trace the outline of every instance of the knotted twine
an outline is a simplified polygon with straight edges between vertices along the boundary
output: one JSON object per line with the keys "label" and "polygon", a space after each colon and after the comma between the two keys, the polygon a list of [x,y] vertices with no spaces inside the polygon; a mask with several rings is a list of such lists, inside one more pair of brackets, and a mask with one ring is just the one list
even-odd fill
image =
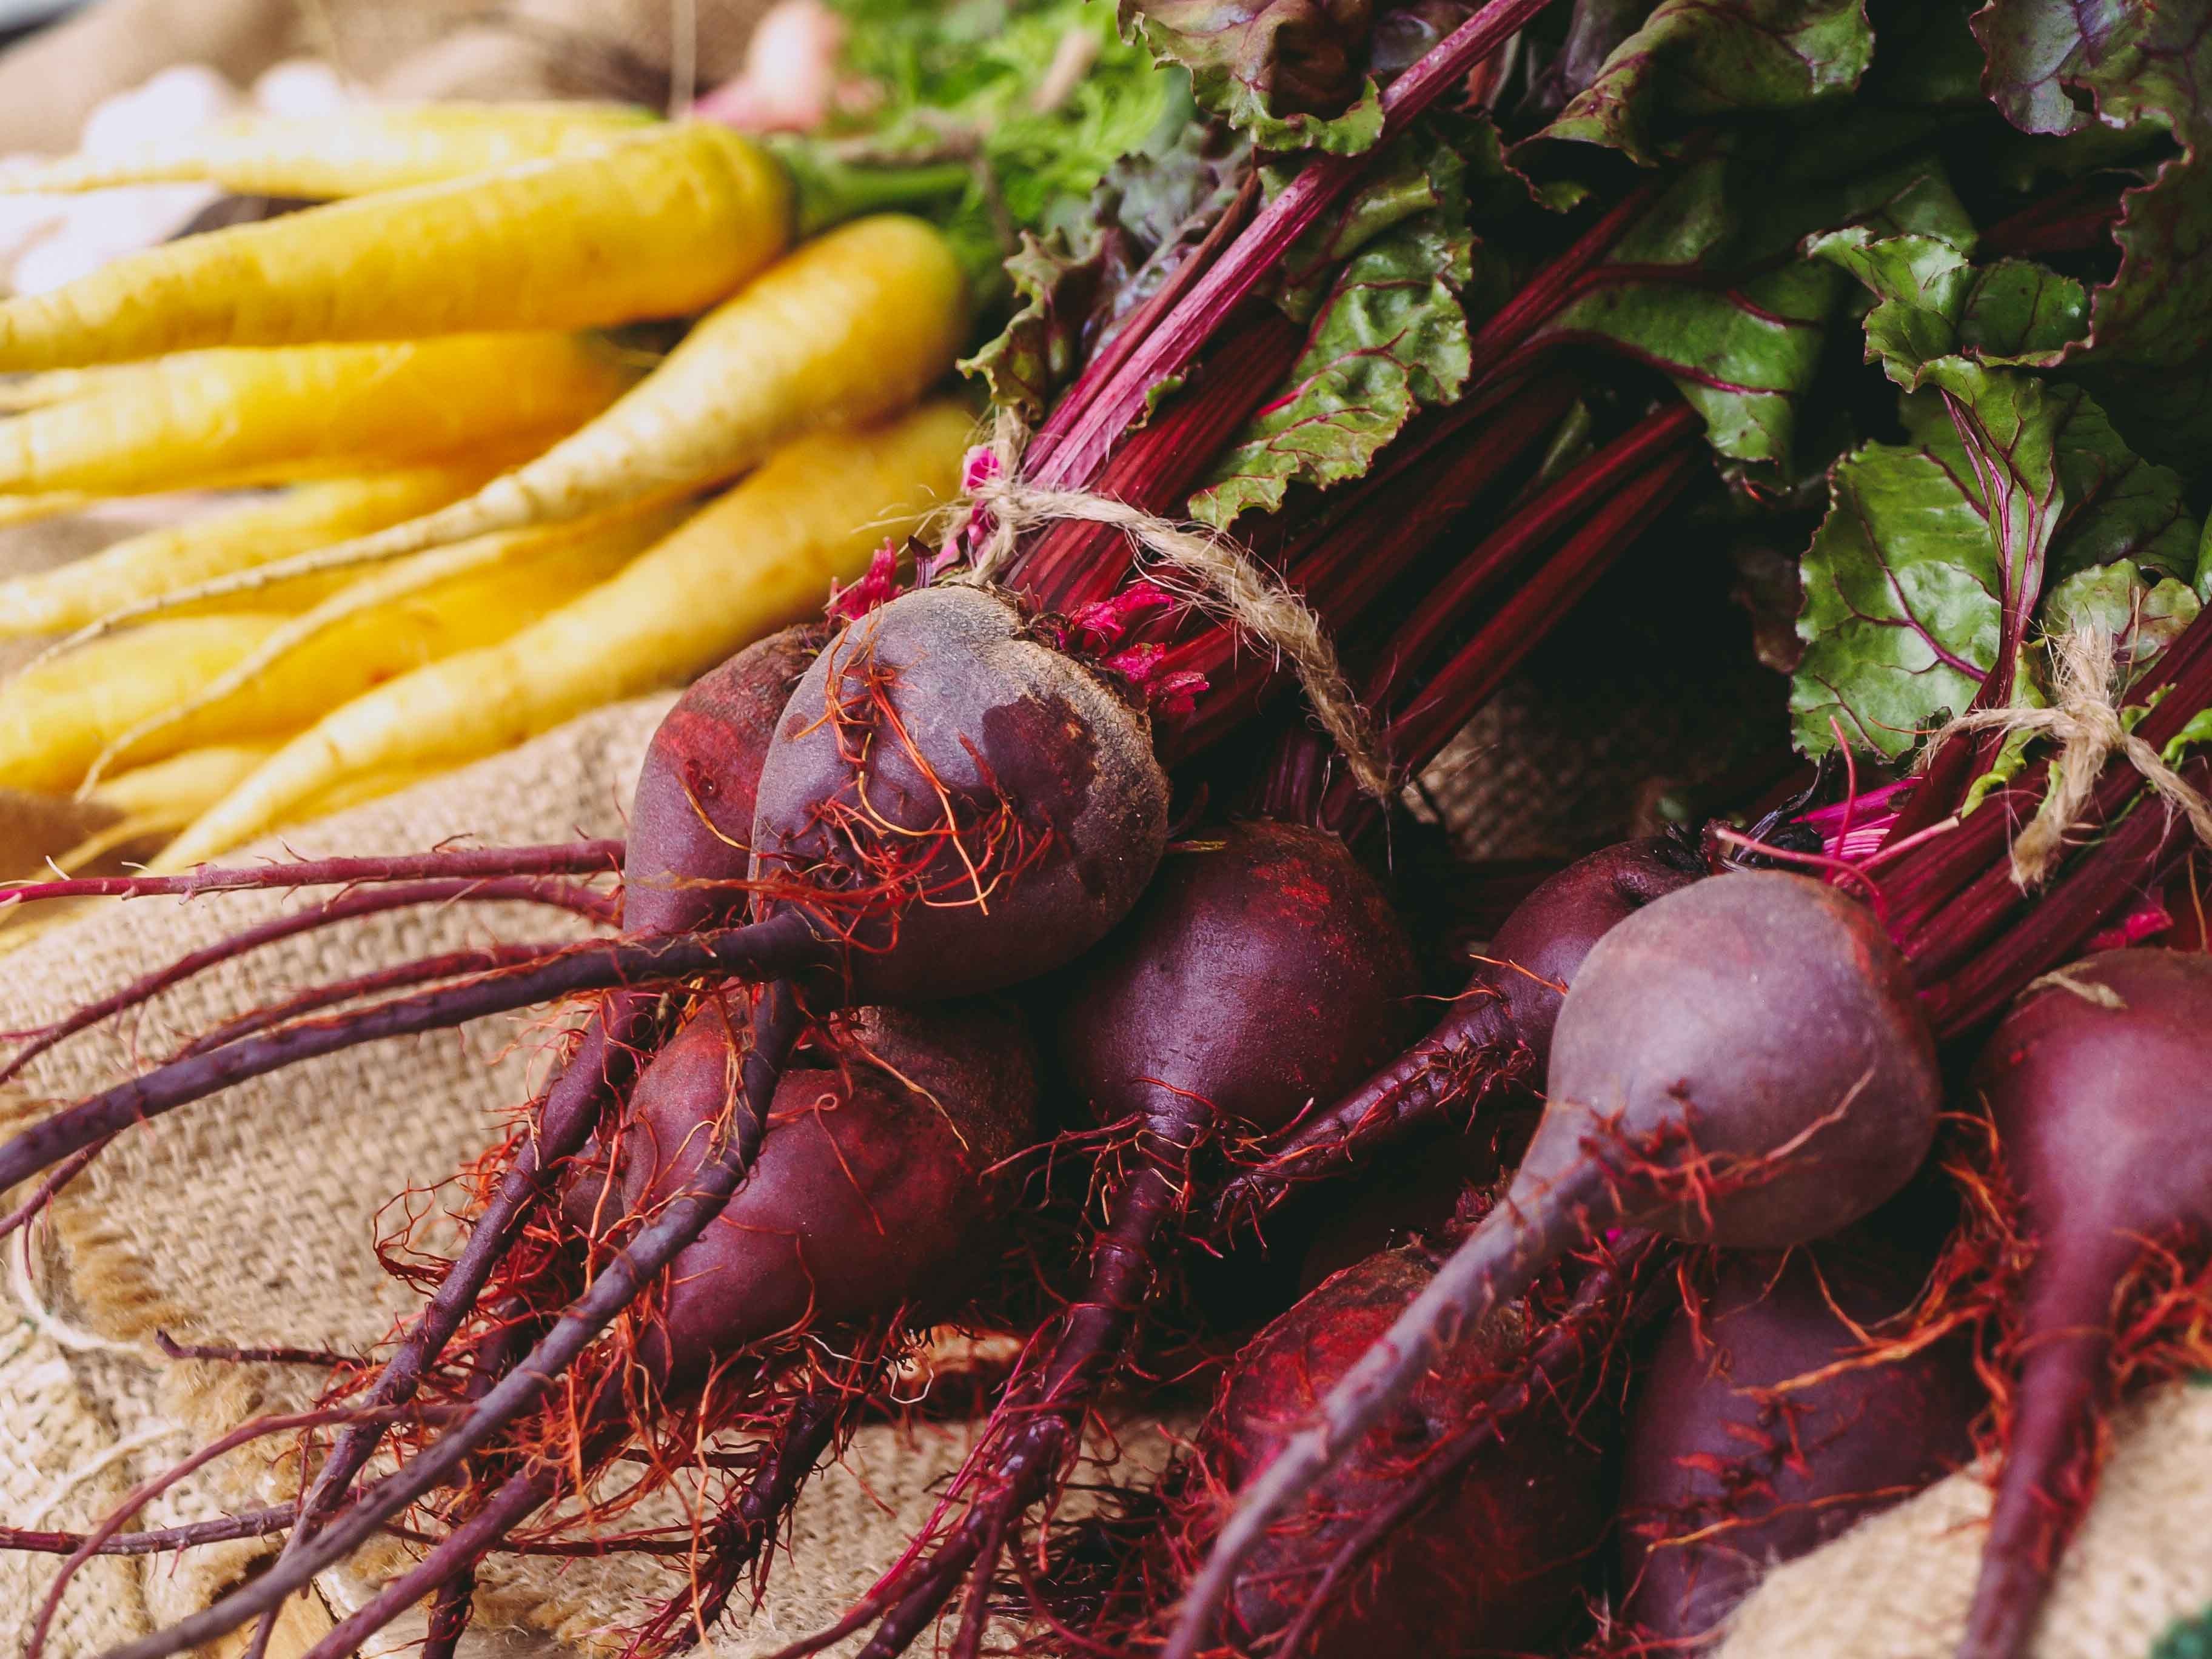
{"label": "knotted twine", "polygon": [[975,538],[969,568],[956,580],[987,584],[1006,565],[1024,532],[1050,521],[1077,519],[1121,531],[1155,562],[1146,574],[1178,596],[1225,618],[1289,660],[1317,721],[1343,756],[1354,780],[1366,794],[1387,802],[1397,787],[1372,716],[1356,697],[1321,622],[1305,603],[1230,536],[1207,526],[1172,521],[1111,498],[1081,490],[1046,489],[1021,481],[1017,470],[1030,434],[1018,412],[1000,407],[989,443],[970,456],[952,523],[966,523]]}
{"label": "knotted twine", "polygon": [[[2014,882],[2022,892],[2033,891],[2047,879],[2064,851],[2065,837],[2081,822],[2104,766],[2116,750],[2170,811],[2185,817],[2200,841],[2212,846],[2212,804],[2182,779],[2155,747],[2128,728],[2117,703],[2124,677],[2114,636],[2103,629],[2082,625],[2047,640],[2051,667],[2051,706],[1984,710],[1960,715],[1945,731],[1982,730],[2049,737],[2062,745],[2051,768],[2051,784],[2033,821],[2012,842],[2011,868]],[[1938,744],[1923,756],[1923,767]]]}

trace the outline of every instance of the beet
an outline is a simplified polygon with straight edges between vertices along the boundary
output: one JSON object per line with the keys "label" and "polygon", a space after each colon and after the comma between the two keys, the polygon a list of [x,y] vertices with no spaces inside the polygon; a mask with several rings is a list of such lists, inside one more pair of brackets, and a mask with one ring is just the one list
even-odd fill
{"label": "beet", "polygon": [[[839,1329],[911,1307],[919,1323],[950,1311],[992,1255],[992,1237],[1013,1194],[1000,1164],[1034,1137],[1037,1106],[1034,1055],[1018,1020],[985,1004],[933,1007],[923,1015],[871,1008],[782,1076],[753,1172],[705,1232],[674,1259],[658,1319],[665,1368],[683,1377],[783,1332]],[[728,1103],[739,1039],[719,1006],[696,1012],[641,1077],[626,1112],[622,1176],[627,1212],[640,1217],[665,1202],[699,1172]]]}
{"label": "beet", "polygon": [[664,717],[647,749],[632,798],[623,868],[623,927],[629,933],[670,933],[729,924],[744,917],[750,898],[741,884],[750,872],[752,830],[761,773],[775,728],[795,685],[820,650],[821,629],[794,626],[740,651],[692,684]]}
{"label": "beet", "polygon": [[1860,1353],[1865,1333],[1906,1310],[1923,1282],[1922,1264],[1863,1240],[1847,1239],[1786,1254],[1728,1253],[1711,1267],[1695,1309],[1680,1311],[1641,1370],[1630,1418],[1622,1497],[1622,1614],[1640,1637],[1686,1653],[1710,1640],[1765,1570],[1807,1553],[1869,1515],[1934,1482],[1972,1457],[1973,1422],[1984,1402],[1970,1344],[1958,1335],[1877,1363],[1857,1363],[1798,1390],[1769,1392]]}
{"label": "beet", "polygon": [[1170,1659],[1192,1659],[1243,1554],[1417,1379],[1449,1338],[1522,1293],[1546,1268],[1604,1229],[1622,1224],[1736,1248],[1780,1248],[1826,1236],[1871,1212],[1909,1180],[1929,1151],[1942,1095],[1933,1040],[1917,1011],[1903,962],[1871,914],[1829,887],[1796,875],[1754,871],[1698,882],[1659,899],[1614,927],[1589,953],[1555,1025],[1545,1115],[1507,1194],[1405,1314],[1329,1395],[1315,1425],[1301,1432],[1251,1487],[1220,1539],[1167,1650]]}
{"label": "beet", "polygon": [[[1464,1656],[1538,1650],[1559,1632],[1577,1607],[1574,1592],[1608,1522],[1602,1476],[1604,1413],[1570,1413],[1568,1398],[1547,1392],[1534,1409],[1516,1414],[1468,1455],[1443,1492],[1374,1546],[1353,1575],[1341,1572],[1298,1652],[1301,1659],[1370,1659],[1376,1654]],[[1247,1558],[1231,1602],[1232,1650],[1265,1653],[1297,1621],[1377,1513],[1389,1510],[1430,1458],[1440,1455],[1510,1379],[1528,1346],[1527,1318],[1517,1305],[1493,1315],[1419,1381]],[[1239,1489],[1309,1420],[1325,1393],[1433,1278],[1433,1260],[1418,1248],[1380,1253],[1330,1279],[1238,1353],[1196,1441],[1196,1453],[1215,1491]],[[1186,1547],[1201,1551],[1219,1514],[1204,1500]]]}
{"label": "beet", "polygon": [[1565,993],[1595,942],[1627,915],[1702,877],[1706,868],[1694,851],[1670,837],[1657,837],[1619,843],[1588,856],[1547,878],[1510,914],[1464,990],[1434,1030],[1339,1101],[1268,1147],[1266,1158],[1225,1188],[1219,1206],[1224,1217],[1257,1218],[1303,1183],[1356,1170],[1389,1146],[1445,1125],[1479,1105],[1495,1090],[1517,1088],[1548,1064],[1552,1035]]}
{"label": "beet", "polygon": [[1255,820],[1208,828],[1170,850],[1152,886],[1127,921],[1068,978],[1056,1042],[1061,1077],[1102,1125],[1129,1125],[1133,1141],[1114,1153],[1085,1286],[1008,1386],[955,1491],[969,1503],[926,1558],[910,1558],[848,1620],[883,1618],[867,1652],[896,1654],[928,1625],[966,1579],[975,1583],[955,1651],[980,1643],[986,1585],[1013,1527],[1061,1479],[1099,1389],[1124,1359],[1177,1237],[1206,1143],[1218,1133],[1278,1128],[1368,1068],[1401,1041],[1407,1002],[1416,988],[1411,946],[1380,888],[1333,835],[1304,827]]}
{"label": "beet", "polygon": [[761,776],[753,836],[757,878],[793,890],[763,904],[764,915],[794,905],[835,947],[840,998],[851,1005],[923,1001],[1001,989],[1079,957],[1124,916],[1151,879],[1166,840],[1168,786],[1152,755],[1148,717],[1107,680],[1033,635],[1013,604],[974,587],[951,586],[909,592],[850,624],[817,658],[795,688]]}
{"label": "beet", "polygon": [[[2011,1659],[2027,1650],[2061,1551],[2094,1487],[2101,1416],[2111,1402],[2119,1365],[2150,1373],[2173,1368],[2175,1356],[2157,1346],[2177,1341],[2148,1320],[2124,1353],[2115,1340],[2117,1322],[2142,1310],[2145,1291],[2130,1285],[2161,1249],[2178,1263],[2201,1267],[2212,1236],[2212,957],[2152,948],[2101,952],[2044,977],[2019,997],[1988,1039],[1972,1078],[1993,1118],[2003,1176],[2018,1206],[2017,1227],[2033,1249],[2008,1346],[2020,1368],[1983,1565],[1961,1654],[1970,1659]],[[2185,1283],[2181,1322],[2201,1327],[2203,1315]]]}

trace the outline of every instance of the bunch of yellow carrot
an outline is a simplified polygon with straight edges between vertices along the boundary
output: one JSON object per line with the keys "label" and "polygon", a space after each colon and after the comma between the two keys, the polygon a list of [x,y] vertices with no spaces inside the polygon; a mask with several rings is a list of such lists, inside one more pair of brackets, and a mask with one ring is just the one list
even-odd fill
{"label": "bunch of yellow carrot", "polygon": [[[247,487],[279,491],[127,541],[79,562],[0,586],[0,637],[51,636],[32,665],[0,686],[0,788],[94,795],[121,818],[100,840],[179,832],[157,863],[190,864],[265,830],[507,746],[599,703],[682,680],[801,615],[952,494],[971,420],[957,403],[921,401],[948,369],[967,328],[969,281],[950,243],[920,218],[860,210],[929,182],[793,172],[756,143],[714,125],[586,106],[367,109],[308,125],[263,119],[138,156],[0,169],[0,190],[67,191],[187,178],[327,204],[132,254],[52,294],[0,301],[0,524],[112,495]],[[666,318],[692,319],[677,345],[656,358],[602,331]]]}

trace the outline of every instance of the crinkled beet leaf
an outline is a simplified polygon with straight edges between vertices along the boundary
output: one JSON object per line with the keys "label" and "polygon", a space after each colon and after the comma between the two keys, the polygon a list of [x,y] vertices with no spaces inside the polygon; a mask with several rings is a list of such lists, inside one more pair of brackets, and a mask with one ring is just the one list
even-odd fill
{"label": "crinkled beet leaf", "polygon": [[1122,157],[1093,192],[1084,222],[1041,237],[1027,234],[1006,268],[1022,304],[1004,331],[962,367],[984,378],[994,402],[1014,406],[1032,421],[1038,417],[1128,312],[1153,293],[1232,202],[1251,169],[1250,145],[1216,125],[1194,123],[1167,149]]}
{"label": "crinkled beet leaf", "polygon": [[1794,110],[1852,91],[1873,59],[1875,42],[1862,0],[1662,0],[1640,28],[1615,49],[1593,82],[1573,100],[1542,135],[1549,138],[1610,145],[1649,165],[1659,160],[1668,143],[1693,124],[1725,114]]}
{"label": "crinkled beet leaf", "polygon": [[[1465,162],[1456,149],[1423,131],[1401,140],[1401,151],[1341,224],[1357,234],[1351,257],[1334,265],[1340,245],[1293,250],[1286,295],[1294,315],[1311,315],[1308,339],[1283,391],[1249,425],[1194,497],[1188,510],[1202,521],[1225,526],[1247,511],[1274,509],[1293,482],[1323,486],[1363,474],[1419,407],[1455,399],[1469,370],[1469,330],[1462,297],[1472,273],[1475,240],[1467,222]],[[1322,289],[1312,281],[1334,264],[1334,274]]]}
{"label": "crinkled beet leaf", "polygon": [[1311,149],[1348,155],[1372,148],[1382,131],[1379,90],[1369,70],[1375,9],[1371,0],[1121,0],[1124,31],[1139,34],[1157,54],[1188,68],[1200,103],[1271,150]]}
{"label": "crinkled beet leaf", "polygon": [[2063,135],[2096,122],[2112,129],[2163,131],[2177,152],[2153,167],[2144,185],[2126,191],[2115,237],[2121,253],[2117,272],[2090,295],[2089,331],[2068,356],[2091,380],[2131,438],[2158,459],[2185,462],[2212,443],[2212,21],[2196,0],[1994,0],[1974,20],[1987,55],[1990,94],[2014,123],[2027,131]]}

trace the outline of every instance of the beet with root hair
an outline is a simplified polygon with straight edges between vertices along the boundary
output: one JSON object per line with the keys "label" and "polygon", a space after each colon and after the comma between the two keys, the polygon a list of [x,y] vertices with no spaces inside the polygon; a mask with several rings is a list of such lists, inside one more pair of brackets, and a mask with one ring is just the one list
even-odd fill
{"label": "beet with root hair", "polygon": [[[1571,1378],[1464,1453],[1436,1495],[1373,1541],[1362,1535],[1477,1419],[1522,1362],[1530,1332],[1519,1305],[1497,1311],[1429,1370],[1247,1559],[1230,1603],[1231,1651],[1273,1654],[1304,1620],[1297,1659],[1370,1659],[1380,1653],[1465,1656],[1538,1650],[1560,1632],[1577,1608],[1576,1589],[1607,1523],[1602,1469],[1607,1413],[1578,1411]],[[1237,1354],[1194,1445],[1205,1478],[1179,1550],[1187,1564],[1199,1558],[1218,1517],[1217,1492],[1237,1491],[1310,1420],[1322,1395],[1434,1277],[1433,1258],[1418,1247],[1383,1251],[1328,1279]]]}
{"label": "beet with root hair", "polygon": [[1655,837],[1619,843],[1587,856],[1546,879],[1513,909],[1451,1010],[1428,1035],[1345,1097],[1269,1146],[1263,1160],[1229,1184],[1218,1204],[1224,1219],[1257,1218],[1303,1183],[1352,1172],[1386,1147],[1464,1115],[1498,1087],[1513,1087],[1541,1073],[1548,1062],[1552,1034],[1565,994],[1595,942],[1627,915],[1705,874],[1705,865],[1692,849],[1669,837]]}
{"label": "beet with root hair", "polygon": [[988,1581],[1014,1526],[1061,1479],[1099,1389],[1120,1365],[1176,1243],[1206,1143],[1222,1131],[1277,1128],[1371,1066],[1401,1040],[1407,1002],[1416,988],[1411,946],[1378,885],[1333,834],[1257,820],[1206,829],[1173,849],[1129,919],[1069,978],[1056,1042],[1063,1079],[1103,1125],[1133,1127],[1103,1194],[1104,1216],[1083,1290],[1010,1384],[954,1492],[969,1504],[927,1558],[909,1561],[848,1619],[883,1618],[866,1652],[900,1652],[969,1578],[975,1584],[953,1650],[972,1654],[981,1639]]}
{"label": "beet with root hair", "polygon": [[1970,1345],[1960,1335],[1876,1359],[1861,1355],[1872,1330],[1907,1310],[1925,1277],[1921,1264],[1863,1239],[1850,1237],[1784,1255],[1728,1253],[1710,1267],[1696,1307],[1679,1312],[1640,1371],[1630,1417],[1622,1499],[1622,1613],[1638,1637],[1674,1652],[1692,1652],[1711,1639],[1765,1570],[1807,1553],[1864,1517],[1932,1483],[1972,1457],[1973,1422],[1984,1402]]}
{"label": "beet with root hair", "polygon": [[[1961,1659],[2012,1659],[2027,1650],[2060,1554],[2094,1486],[2101,1421],[2122,1363],[2145,1373],[2202,1364],[2206,1306],[2200,1273],[2212,1230],[2212,957],[2156,949],[2101,952],[2044,977],[2016,1000],[1986,1042],[1972,1078],[1993,1118],[2002,1173],[2018,1206],[2018,1225],[2033,1250],[2009,1343],[2019,1368],[2005,1452]],[[2152,1309],[2160,1268],[2178,1319],[2160,1319]],[[2124,1319],[2136,1327],[2125,1352],[2115,1338]]]}
{"label": "beet with root hair", "polygon": [[1167,1651],[1171,1659],[1193,1659],[1244,1554],[1422,1375],[1450,1338],[1522,1293],[1546,1267],[1607,1227],[1646,1227],[1687,1242],[1774,1249],[1827,1236],[1867,1214],[1901,1188],[1928,1154],[1942,1096],[1933,1039],[1918,1012],[1903,962],[1871,913],[1830,887],[1798,876],[1753,871],[1699,881],[1658,900],[1613,927],[1589,953],[1554,1027],[1545,1116],[1506,1195],[1404,1315],[1329,1394],[1318,1414],[1248,1489],[1192,1593]]}
{"label": "beet with root hair", "polygon": [[[786,1331],[844,1329],[905,1306],[933,1317],[950,1311],[994,1255],[990,1240],[1012,1194],[1000,1164],[1034,1138],[1037,1105],[1035,1065],[1026,1035],[1012,1017],[984,1003],[943,1005],[918,1014],[883,1009],[860,1010],[828,1054],[794,1064],[780,1083],[757,1164],[726,1208],[671,1265],[656,1336],[667,1348],[655,1361],[681,1378]],[[693,1015],[641,1079],[626,1114],[621,1162],[627,1212],[645,1216],[684,1188],[703,1163],[730,1095],[740,1039],[720,1009],[711,1006]]]}

